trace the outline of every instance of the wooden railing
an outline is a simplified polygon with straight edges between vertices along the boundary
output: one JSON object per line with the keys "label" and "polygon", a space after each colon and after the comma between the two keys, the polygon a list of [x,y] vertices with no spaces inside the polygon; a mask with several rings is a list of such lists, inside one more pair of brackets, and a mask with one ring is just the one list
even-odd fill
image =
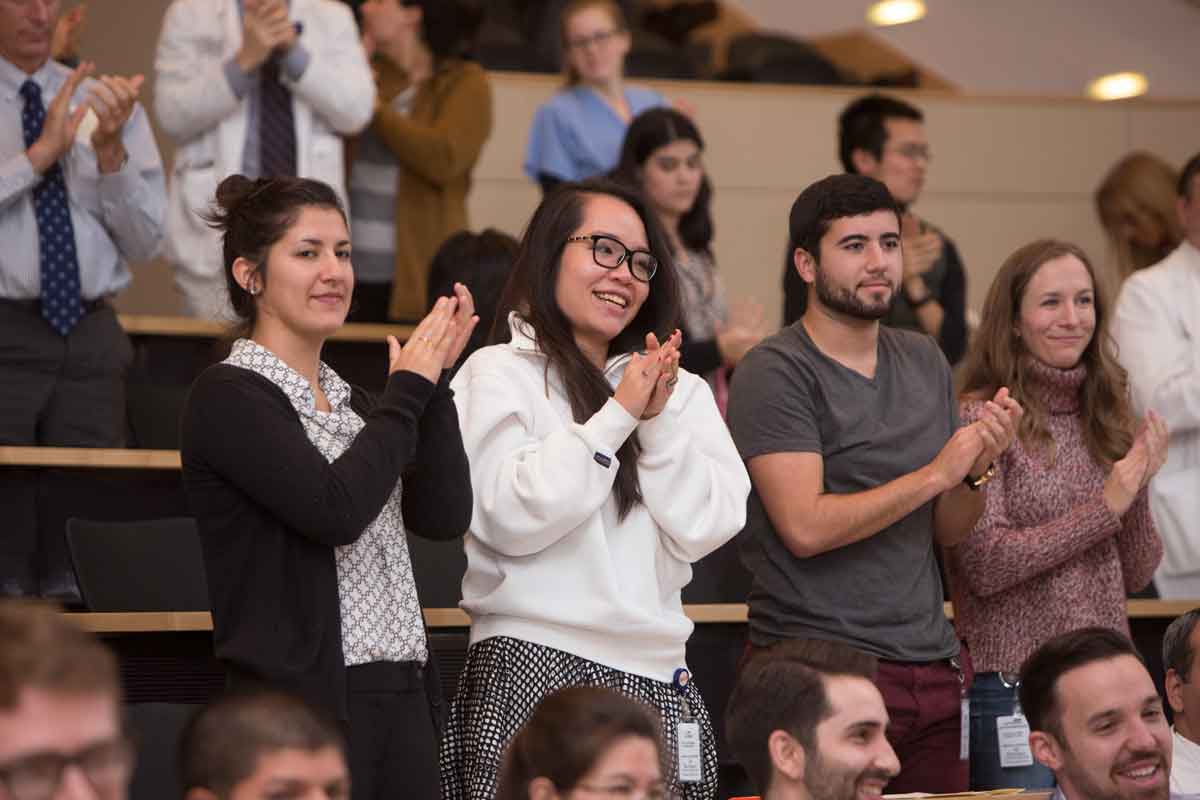
{"label": "wooden railing", "polygon": [[[109,634],[140,633],[197,632],[212,631],[212,622],[210,612],[76,612],[65,615],[88,631]],[[744,624],[747,620],[747,605],[739,603],[684,605],[685,614],[696,624]],[[1128,616],[1132,619],[1172,619],[1196,607],[1198,601],[1138,600],[1128,600]],[[459,608],[426,608],[424,612],[426,624],[431,628],[453,628],[470,626],[470,617]],[[949,618],[954,616],[951,603],[945,603],[945,612]]]}

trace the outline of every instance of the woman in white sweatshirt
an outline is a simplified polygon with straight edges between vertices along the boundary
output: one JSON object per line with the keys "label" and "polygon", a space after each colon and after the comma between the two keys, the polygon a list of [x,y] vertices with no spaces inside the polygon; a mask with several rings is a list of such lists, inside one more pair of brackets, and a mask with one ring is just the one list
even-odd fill
{"label": "woman in white sweatshirt", "polygon": [[[661,715],[673,788],[689,798],[715,798],[717,761],[711,722],[696,685],[680,678],[692,624],[682,611],[681,589],[691,579],[691,565],[735,535],[743,525],[750,482],[705,381],[678,368],[678,284],[663,232],[636,193],[606,181],[561,185],[548,195],[530,221],[501,307],[510,309],[511,342],[480,349],[468,359],[452,384],[475,489],[473,519],[465,544],[468,561],[461,605],[472,617],[471,642],[441,753],[443,798],[491,798],[505,746],[544,695],[568,685],[598,685],[616,689],[654,706]],[[701,776],[679,774],[678,743],[681,722],[698,724],[699,742],[693,753]]]}

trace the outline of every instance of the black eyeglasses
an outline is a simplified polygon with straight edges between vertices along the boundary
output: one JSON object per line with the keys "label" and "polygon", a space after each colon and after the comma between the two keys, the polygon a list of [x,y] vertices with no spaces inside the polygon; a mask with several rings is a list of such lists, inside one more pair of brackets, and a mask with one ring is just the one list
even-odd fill
{"label": "black eyeglasses", "polygon": [[611,29],[613,30],[598,31],[590,35],[568,40],[566,43],[567,49],[574,50],[582,50],[591,45],[601,46],[605,45],[615,36],[620,33],[620,29]]}
{"label": "black eyeglasses", "polygon": [[648,283],[656,273],[659,265],[658,259],[647,250],[631,250],[616,238],[600,234],[593,234],[569,237],[566,242],[590,242],[594,260],[597,265],[609,269],[615,269],[628,261],[630,272],[633,277],[641,282]]}
{"label": "black eyeglasses", "polygon": [[134,754],[132,743],[122,736],[92,745],[70,755],[53,752],[37,752],[0,766],[0,783],[14,800],[49,800],[58,791],[67,767],[73,765],[79,768],[101,797],[122,796],[133,770]]}

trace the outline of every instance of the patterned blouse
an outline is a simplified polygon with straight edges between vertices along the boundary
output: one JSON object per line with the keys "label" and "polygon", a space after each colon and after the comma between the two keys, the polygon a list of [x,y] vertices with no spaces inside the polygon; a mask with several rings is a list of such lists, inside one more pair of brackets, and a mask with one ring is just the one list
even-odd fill
{"label": "patterned blouse", "polygon": [[[335,547],[342,641],[346,666],[379,661],[416,661],[424,664],[428,655],[422,612],[413,575],[401,513],[401,487],[399,482],[379,515],[353,544]],[[314,393],[307,380],[258,343],[239,338],[224,363],[256,372],[280,388],[294,407],[310,442],[331,462],[341,456],[365,425],[350,406],[351,387],[325,363],[320,364],[318,381],[332,409],[328,414],[316,409]]]}

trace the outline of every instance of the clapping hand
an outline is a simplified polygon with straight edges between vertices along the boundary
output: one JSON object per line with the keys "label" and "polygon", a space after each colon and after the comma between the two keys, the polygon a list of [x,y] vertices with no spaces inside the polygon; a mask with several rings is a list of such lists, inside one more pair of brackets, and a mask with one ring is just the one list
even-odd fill
{"label": "clapping hand", "polygon": [[1019,402],[1009,394],[1007,387],[1001,387],[992,399],[985,404],[981,416],[973,424],[977,429],[983,443],[983,449],[968,474],[977,477],[986,471],[1008,448],[1016,437],[1024,411]]}
{"label": "clapping hand", "polygon": [[455,365],[463,352],[479,320],[475,312],[475,307],[473,297],[467,287],[461,283],[455,283],[453,287],[457,304],[454,314],[455,326],[455,338],[447,352],[443,367],[448,370]]}
{"label": "clapping hand", "polygon": [[678,373],[681,353],[678,351],[682,341],[682,333],[677,328],[666,342],[660,345],[654,333],[646,334],[646,357],[656,357],[659,365],[659,376],[655,383],[650,397],[640,418],[644,420],[651,419],[659,414],[666,406],[678,381]]}
{"label": "clapping hand", "polygon": [[675,385],[678,366],[678,345],[682,337],[678,330],[661,347],[654,333],[646,334],[646,352],[633,354],[614,393],[614,397],[631,416],[640,419],[649,419],[661,412]]}
{"label": "clapping hand", "polygon": [[458,324],[456,316],[459,299],[443,297],[438,299],[430,313],[419,323],[410,338],[402,347],[394,336],[387,336],[389,351],[389,375],[401,370],[411,371],[436,384],[458,337]]}
{"label": "clapping hand", "polygon": [[1166,460],[1168,449],[1169,434],[1164,419],[1151,409],[1140,425],[1134,441],[1125,457],[1115,463],[1104,485],[1103,498],[1105,504],[1116,516],[1121,516],[1129,509],[1137,495],[1149,482]]}

